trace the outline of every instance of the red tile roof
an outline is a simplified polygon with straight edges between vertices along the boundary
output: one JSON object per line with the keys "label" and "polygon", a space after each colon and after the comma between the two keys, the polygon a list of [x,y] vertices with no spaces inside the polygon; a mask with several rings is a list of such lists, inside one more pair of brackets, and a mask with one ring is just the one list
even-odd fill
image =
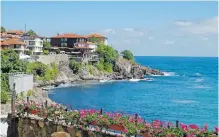
{"label": "red tile roof", "polygon": [[95,34],[90,34],[85,37],[89,38],[93,37],[98,38],[106,38],[106,37],[99,34],[93,33]]}
{"label": "red tile roof", "polygon": [[22,45],[26,44],[18,39],[11,38],[13,39],[9,39],[1,42],[0,44],[3,45],[13,45],[15,44]]}
{"label": "red tile roof", "polygon": [[61,34],[54,37],[51,38],[84,38],[86,37],[79,35],[75,34],[71,33],[73,34]]}
{"label": "red tile roof", "polygon": [[17,35],[23,35],[24,33],[24,31],[20,30],[9,30],[5,32],[8,34],[14,33],[13,34],[15,33]]}

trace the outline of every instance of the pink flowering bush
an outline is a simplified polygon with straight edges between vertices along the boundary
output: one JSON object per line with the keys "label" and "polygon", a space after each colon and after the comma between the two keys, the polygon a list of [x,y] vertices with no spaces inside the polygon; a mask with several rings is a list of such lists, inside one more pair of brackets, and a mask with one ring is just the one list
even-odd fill
{"label": "pink flowering bush", "polygon": [[145,122],[144,119],[136,116],[126,115],[119,113],[102,113],[99,111],[91,109],[92,110],[83,109],[79,111],[67,111],[67,107],[57,104],[52,104],[48,106],[42,106],[36,102],[28,102],[20,101],[16,103],[15,109],[17,113],[21,113],[27,110],[27,108],[30,110],[36,110],[38,111],[37,115],[40,117],[47,118],[53,120],[58,117],[63,120],[65,120],[66,124],[72,124],[76,125],[80,128],[88,127],[90,125],[96,126],[96,131],[100,131],[104,128],[112,129],[114,130],[118,130],[126,134],[126,136],[141,135],[144,137],[216,137],[218,134],[218,127],[215,127],[215,131],[208,130],[208,126],[204,124],[203,128],[193,124],[187,125],[182,123],[177,127],[171,123],[167,122],[163,122],[156,120],[151,123]]}

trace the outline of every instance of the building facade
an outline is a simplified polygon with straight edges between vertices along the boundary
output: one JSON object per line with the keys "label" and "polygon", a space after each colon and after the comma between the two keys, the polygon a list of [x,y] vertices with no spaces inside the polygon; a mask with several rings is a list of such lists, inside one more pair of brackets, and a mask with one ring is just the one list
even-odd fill
{"label": "building facade", "polygon": [[31,52],[32,50],[32,54],[35,55],[39,55],[43,53],[43,40],[41,38],[37,37],[30,37],[26,36],[22,38],[25,44],[26,44],[26,48],[30,50]]}
{"label": "building facade", "polygon": [[24,42],[18,39],[13,38],[9,38],[9,39],[2,41],[1,42],[0,46],[1,44],[1,50],[6,50],[10,48],[11,48],[16,51],[19,55],[24,55],[26,50],[29,50],[25,48],[27,47],[26,46]]}
{"label": "building facade", "polygon": [[58,34],[57,36],[51,37],[51,46],[55,47],[68,48],[73,48],[75,45],[75,43],[80,42],[87,42],[87,39],[83,36],[82,36],[75,34]]}

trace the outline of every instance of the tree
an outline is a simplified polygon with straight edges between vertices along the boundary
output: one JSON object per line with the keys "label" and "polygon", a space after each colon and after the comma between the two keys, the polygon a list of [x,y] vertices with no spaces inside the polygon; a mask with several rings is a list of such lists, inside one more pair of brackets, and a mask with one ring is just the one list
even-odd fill
{"label": "tree", "polygon": [[2,25],[1,27],[1,33],[5,33],[6,31],[6,30]]}
{"label": "tree", "polygon": [[25,72],[26,70],[26,62],[22,60],[20,60],[18,55],[14,50],[10,49],[6,50],[1,51],[1,72],[4,73],[19,72]]}
{"label": "tree", "polygon": [[51,49],[51,45],[50,42],[45,41],[44,43],[43,41],[43,48],[48,50]]}
{"label": "tree", "polygon": [[37,35],[31,28],[27,33],[28,36],[36,36]]}
{"label": "tree", "polygon": [[99,44],[97,49],[97,53],[99,53],[100,57],[101,57],[105,60],[103,61],[106,62],[113,64],[118,57],[118,53],[115,51],[117,50],[115,50],[110,46],[102,44]]}
{"label": "tree", "polygon": [[124,56],[122,57],[125,58],[125,59],[133,61],[134,59],[134,57],[132,53],[128,50],[125,50],[120,53]]}

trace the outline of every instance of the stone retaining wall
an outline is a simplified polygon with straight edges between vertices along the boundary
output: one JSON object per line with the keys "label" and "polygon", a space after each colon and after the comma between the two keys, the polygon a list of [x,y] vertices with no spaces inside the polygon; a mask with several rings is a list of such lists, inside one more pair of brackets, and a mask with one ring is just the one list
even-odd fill
{"label": "stone retaining wall", "polygon": [[66,132],[70,134],[70,137],[114,137],[117,135],[107,134],[105,131],[105,133],[98,131],[100,132],[90,130],[86,130],[82,129],[72,126],[67,126],[59,124],[55,124],[54,122],[45,122],[41,120],[34,119],[28,118],[21,118],[15,117],[17,118],[10,119],[10,115],[8,118],[9,129],[8,127],[8,132],[7,136],[10,137],[51,137],[51,135],[55,132]]}
{"label": "stone retaining wall", "polygon": [[37,59],[35,60],[43,63],[46,64],[54,63],[58,64],[60,62],[68,62],[69,59],[67,54],[51,54],[47,55],[37,55],[35,58]]}

